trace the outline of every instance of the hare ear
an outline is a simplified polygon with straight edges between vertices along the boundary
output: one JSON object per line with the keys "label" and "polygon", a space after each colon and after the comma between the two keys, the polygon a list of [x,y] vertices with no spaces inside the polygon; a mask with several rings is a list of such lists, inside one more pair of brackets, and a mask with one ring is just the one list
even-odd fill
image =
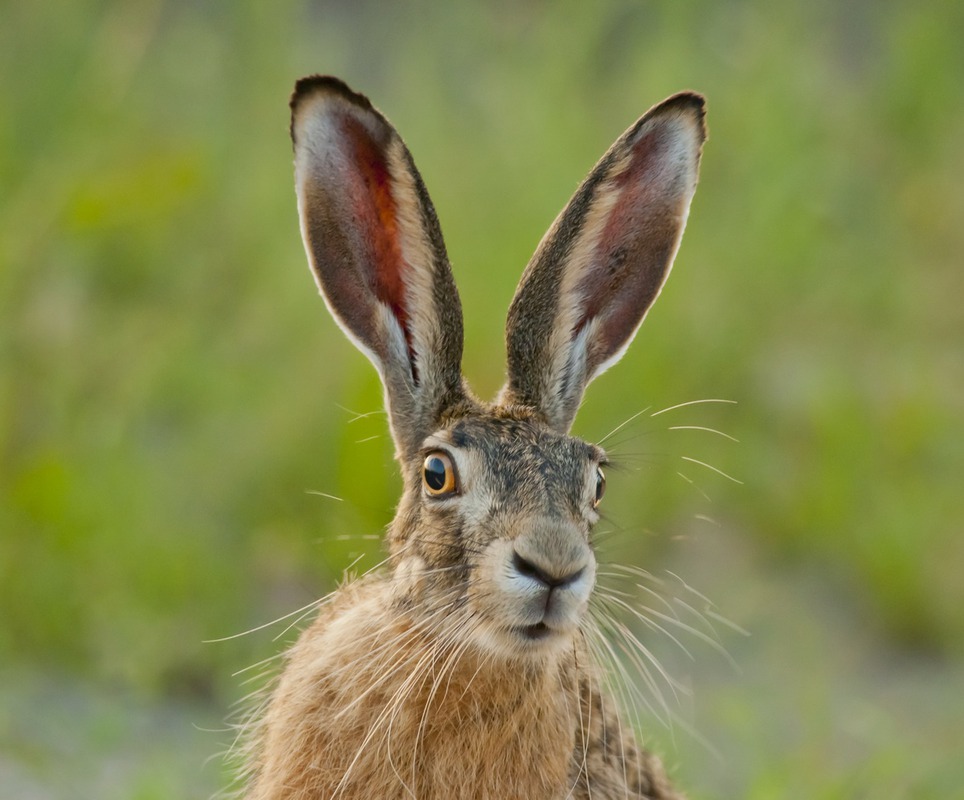
{"label": "hare ear", "polygon": [[333,317],[378,369],[383,382],[393,435],[401,455],[413,453],[436,425],[442,412],[463,397],[460,369],[463,341],[461,308],[435,211],[407,148],[391,124],[363,97],[335,78],[314,76],[298,80],[291,101],[296,187],[302,235],[314,277]]}
{"label": "hare ear", "polygon": [[666,280],[679,245],[697,180],[701,148],[706,138],[703,97],[690,92],[674,95],[650,110],[619,138],[597,164],[548,231],[524,273],[509,312],[507,324],[508,380],[499,398],[501,403],[525,405],[537,409],[555,430],[568,431],[589,382],[621,357]]}

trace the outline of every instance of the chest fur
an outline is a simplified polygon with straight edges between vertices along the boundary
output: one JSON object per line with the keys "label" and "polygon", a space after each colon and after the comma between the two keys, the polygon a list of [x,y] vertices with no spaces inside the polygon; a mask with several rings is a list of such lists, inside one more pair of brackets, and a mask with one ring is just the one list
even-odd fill
{"label": "chest fur", "polygon": [[[337,620],[324,630],[312,629],[294,649],[266,716],[260,772],[251,798],[419,798],[425,800],[436,798],[562,798],[569,791],[579,717],[574,669],[564,662],[537,670],[520,669],[517,665],[495,665],[462,650],[430,647],[412,631],[397,627],[388,643],[384,626],[375,637],[372,617],[350,614],[355,620]],[[353,637],[344,634],[353,623],[357,625]]]}

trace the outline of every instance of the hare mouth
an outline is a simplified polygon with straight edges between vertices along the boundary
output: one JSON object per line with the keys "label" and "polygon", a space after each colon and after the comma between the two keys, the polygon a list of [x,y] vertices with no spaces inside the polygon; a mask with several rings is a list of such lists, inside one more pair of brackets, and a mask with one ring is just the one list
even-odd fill
{"label": "hare mouth", "polygon": [[556,632],[543,622],[525,626],[521,626],[515,629],[521,637],[529,641],[539,641],[547,638]]}

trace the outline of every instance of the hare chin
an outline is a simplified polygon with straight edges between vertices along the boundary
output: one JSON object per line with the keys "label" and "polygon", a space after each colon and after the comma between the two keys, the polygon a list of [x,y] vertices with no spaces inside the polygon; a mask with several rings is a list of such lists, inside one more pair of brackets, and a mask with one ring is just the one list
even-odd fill
{"label": "hare chin", "polygon": [[574,625],[563,627],[551,627],[542,622],[530,625],[500,625],[493,623],[487,623],[479,626],[472,632],[476,645],[484,654],[507,660],[540,661],[554,657],[566,649],[577,634],[578,628]]}

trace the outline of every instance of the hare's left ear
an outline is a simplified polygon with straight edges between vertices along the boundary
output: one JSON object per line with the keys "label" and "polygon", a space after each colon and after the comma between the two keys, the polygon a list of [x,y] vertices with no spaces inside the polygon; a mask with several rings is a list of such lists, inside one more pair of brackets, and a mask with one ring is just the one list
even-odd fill
{"label": "hare's left ear", "polygon": [[678,248],[696,185],[702,145],[706,138],[703,97],[692,92],[674,95],[649,111],[618,139],[598,163],[548,231],[524,273],[509,312],[507,325],[508,379],[499,400],[503,403],[529,406],[537,410],[552,428],[564,432],[570,428],[588,382],[621,357],[663,286]]}
{"label": "hare's left ear", "polygon": [[298,81],[291,101],[296,187],[302,234],[312,271],[330,311],[347,334],[375,365],[382,378],[392,432],[400,455],[412,455],[438,423],[445,411],[464,397],[460,366],[463,342],[461,307],[434,208],[410,154],[395,129],[367,100],[334,77],[314,76]]}

